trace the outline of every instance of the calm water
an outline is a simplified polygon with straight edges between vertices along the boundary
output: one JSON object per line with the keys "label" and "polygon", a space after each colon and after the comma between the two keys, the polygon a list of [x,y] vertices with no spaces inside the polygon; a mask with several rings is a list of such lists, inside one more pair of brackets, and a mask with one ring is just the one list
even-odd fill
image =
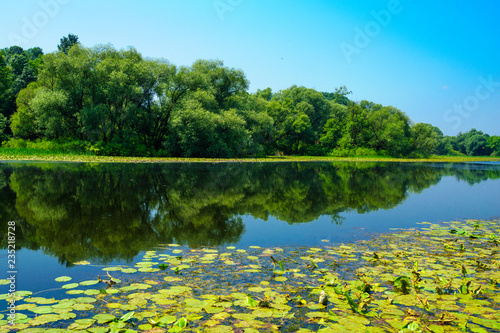
{"label": "calm water", "polygon": [[73,163],[0,163],[0,212],[2,227],[0,266],[3,276],[7,270],[7,221],[16,221],[16,244],[17,250],[18,290],[42,290],[56,287],[55,277],[68,274],[77,280],[94,278],[103,271],[99,267],[71,266],[74,261],[86,260],[98,264],[129,263],[144,251],[153,249],[161,243],[176,243],[189,247],[218,246],[249,246],[322,245],[321,240],[327,239],[331,242],[349,242],[369,237],[374,233],[415,226],[422,221],[436,222],[467,218],[488,219],[500,216],[500,163],[422,164],[380,163],[267,163],[179,164],[95,164]]}

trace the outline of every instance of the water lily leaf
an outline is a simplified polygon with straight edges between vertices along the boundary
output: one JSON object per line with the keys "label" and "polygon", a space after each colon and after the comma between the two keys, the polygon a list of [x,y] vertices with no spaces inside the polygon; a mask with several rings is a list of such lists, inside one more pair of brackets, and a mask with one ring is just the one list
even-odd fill
{"label": "water lily leaf", "polygon": [[91,319],[78,319],[80,320],[75,320],[75,322],[68,327],[68,330],[82,330],[86,329],[94,324],[95,320]]}
{"label": "water lily leaf", "polygon": [[119,266],[118,266],[115,266],[111,267],[106,267],[101,270],[105,271],[120,271],[124,268]]}
{"label": "water lily leaf", "polygon": [[68,301],[64,301],[57,304],[52,305],[51,307],[54,309],[67,309],[71,308],[74,303],[72,300],[66,300]]}
{"label": "water lily leaf", "polygon": [[[16,305],[16,310],[20,311],[23,310],[28,310],[28,309],[37,307],[37,305],[35,304],[31,304],[27,303],[27,304]],[[4,316],[0,314],[0,319],[4,318],[2,317]]]}
{"label": "water lily leaf", "polygon": [[119,320],[124,322],[129,320],[133,317],[135,312],[134,311],[130,311],[132,312],[129,312],[121,317],[120,318]]}
{"label": "water lily leaf", "polygon": [[93,319],[97,320],[98,325],[99,324],[103,324],[112,321],[116,318],[114,315],[108,314],[102,313],[104,314],[98,314],[94,316],[93,315]]}
{"label": "water lily leaf", "polygon": [[97,284],[100,282],[97,280],[89,280],[81,282],[80,281],[80,285],[83,286],[88,286]]}
{"label": "water lily leaf", "polygon": [[121,308],[122,304],[120,303],[116,303],[116,302],[114,303],[107,303],[106,305],[108,308],[115,309]]}
{"label": "water lily leaf", "polygon": [[165,325],[167,325],[175,322],[177,317],[169,315],[165,315],[158,319],[158,323]]}
{"label": "water lily leaf", "polygon": [[66,282],[72,280],[72,278],[68,276],[63,276],[55,278],[55,281],[58,282]]}
{"label": "water lily leaf", "polygon": [[39,307],[28,309],[32,312],[39,314],[46,314],[51,313],[53,312],[53,308],[49,306],[37,306]]}
{"label": "water lily leaf", "polygon": [[24,297],[29,296],[33,294],[33,292],[29,291],[17,291],[16,290],[15,295],[19,297]]}
{"label": "water lily leaf", "polygon": [[[221,325],[216,325],[218,326],[208,327],[210,328],[205,328],[204,331],[208,333],[233,333],[234,331],[234,330],[231,326]],[[247,328],[246,330],[245,328],[245,332],[247,332]],[[253,333],[249,331],[248,331],[249,333]]]}
{"label": "water lily leaf", "polygon": [[43,325],[50,322],[54,322],[62,319],[60,315],[52,314],[44,314],[39,316],[38,316],[29,322],[29,324],[34,326]]}
{"label": "water lily leaf", "polygon": [[328,318],[331,316],[327,313],[323,312],[309,312],[304,315],[310,318]]}
{"label": "water lily leaf", "polygon": [[92,309],[95,307],[91,304],[83,303],[72,304],[72,308],[77,311],[87,311]]}
{"label": "water lily leaf", "polygon": [[184,318],[181,318],[173,325],[181,328],[185,328],[187,325],[187,319],[183,317]]}
{"label": "water lily leaf", "polygon": [[86,261],[79,261],[72,264],[76,265],[90,265],[90,262]]}
{"label": "water lily leaf", "polygon": [[72,290],[68,290],[66,293],[71,295],[82,294],[85,292],[82,290],[74,289]]}
{"label": "water lily leaf", "polygon": [[269,308],[260,308],[255,310],[251,313],[256,317],[259,317],[264,318],[273,316],[273,310]]}
{"label": "water lily leaf", "polygon": [[89,290],[85,290],[84,293],[86,295],[92,296],[90,295],[96,295],[100,294],[100,291],[95,289],[87,289]]}
{"label": "water lily leaf", "polygon": [[90,327],[92,328],[88,328],[87,331],[93,333],[106,333],[110,332],[110,330],[109,328],[101,327]]}
{"label": "water lily leaf", "polygon": [[96,302],[96,299],[91,297],[79,297],[75,299],[76,302],[81,303],[92,303]]}
{"label": "water lily leaf", "polygon": [[31,297],[24,300],[25,302],[41,304],[53,304],[59,302],[53,298],[52,299],[48,299],[43,297]]}
{"label": "water lily leaf", "polygon": [[79,286],[79,283],[72,283],[64,285],[61,287],[64,289],[71,289],[75,288]]}
{"label": "water lily leaf", "polygon": [[254,300],[249,296],[246,297],[246,302],[249,307],[257,307],[259,303]]}

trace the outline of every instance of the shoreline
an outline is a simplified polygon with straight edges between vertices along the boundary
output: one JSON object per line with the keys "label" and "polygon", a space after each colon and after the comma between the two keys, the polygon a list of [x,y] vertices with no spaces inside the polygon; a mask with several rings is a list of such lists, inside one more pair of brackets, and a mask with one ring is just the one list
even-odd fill
{"label": "shoreline", "polygon": [[64,154],[58,155],[31,155],[5,154],[0,151],[0,162],[20,161],[71,162],[96,163],[252,163],[275,162],[398,162],[402,163],[429,162],[453,162],[457,163],[468,162],[500,162],[500,158],[490,157],[435,156],[423,159],[405,158],[369,157],[338,157],[294,156],[288,156],[257,158],[195,158],[147,157],[133,157],[111,156],[77,155],[68,155]]}

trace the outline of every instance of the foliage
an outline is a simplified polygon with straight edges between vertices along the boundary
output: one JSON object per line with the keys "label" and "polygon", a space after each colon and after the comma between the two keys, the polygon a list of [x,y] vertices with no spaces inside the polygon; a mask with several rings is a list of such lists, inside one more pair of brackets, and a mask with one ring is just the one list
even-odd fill
{"label": "foliage", "polygon": [[490,136],[487,140],[487,148],[489,148],[492,152],[491,156],[500,156],[500,136]]}
{"label": "foliage", "polygon": [[[28,84],[37,80],[38,71],[42,62],[43,53],[39,46],[26,50],[18,46],[13,46],[9,48],[0,49],[0,111],[4,116],[9,117],[16,112],[16,98],[20,91],[25,88]],[[10,133],[10,127],[7,132]]]}
{"label": "foliage", "polygon": [[442,137],[442,133],[435,127],[430,124],[422,123],[418,123],[412,127],[412,134],[413,142],[416,150],[426,155],[435,154],[439,145],[439,142]]}
{"label": "foliage", "polygon": [[60,44],[57,46],[58,50],[66,54],[68,54],[68,52],[73,45],[78,44],[79,44],[78,37],[77,35],[72,34],[68,34],[68,36],[64,36],[64,37],[60,39]]}
{"label": "foliage", "polygon": [[268,88],[248,93],[249,83],[243,70],[226,67],[221,60],[198,60],[189,66],[177,66],[163,59],[144,58],[134,47],[118,50],[108,44],[88,48],[81,45],[77,35],[70,34],[60,39],[58,51],[44,55],[39,47],[24,50],[18,45],[0,50],[0,112],[11,122],[4,130],[3,141],[12,134],[16,138],[32,140],[43,138],[87,141],[92,148],[88,153],[128,156],[213,157],[237,157],[279,155],[338,156],[358,156],[360,152],[366,152],[371,156],[380,156],[424,158],[432,154],[464,154],[470,156],[499,154],[496,143],[491,144],[488,135],[474,129],[457,137],[443,136],[441,130],[429,124],[413,124],[404,112],[392,106],[385,106],[369,101],[354,102],[348,98],[353,93],[343,85],[332,92],[320,92],[299,85],[275,92]]}
{"label": "foliage", "polygon": [[7,139],[9,137],[5,134],[5,130],[7,127],[8,120],[7,119],[3,114],[0,114],[0,143],[1,143]]}

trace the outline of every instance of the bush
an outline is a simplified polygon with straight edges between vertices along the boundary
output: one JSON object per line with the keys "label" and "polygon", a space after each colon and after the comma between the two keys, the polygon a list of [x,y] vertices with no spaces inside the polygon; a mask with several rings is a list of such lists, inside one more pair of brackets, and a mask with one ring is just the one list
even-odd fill
{"label": "bush", "polygon": [[449,155],[454,156],[467,156],[467,155],[455,150],[450,150]]}
{"label": "bush", "polygon": [[11,139],[2,143],[2,147],[9,148],[27,148],[27,141],[22,139],[11,138]]}
{"label": "bush", "polygon": [[90,143],[85,141],[73,140],[56,140],[38,139],[33,141],[21,139],[12,138],[8,141],[4,142],[2,146],[6,148],[28,149],[32,150],[47,151],[58,153],[67,153],[79,154],[86,153],[90,147]]}
{"label": "bush", "polygon": [[92,154],[106,156],[121,156],[144,157],[157,156],[157,152],[136,140],[132,139],[121,139],[117,138],[110,142],[99,141],[92,145],[87,148],[87,151]]}

